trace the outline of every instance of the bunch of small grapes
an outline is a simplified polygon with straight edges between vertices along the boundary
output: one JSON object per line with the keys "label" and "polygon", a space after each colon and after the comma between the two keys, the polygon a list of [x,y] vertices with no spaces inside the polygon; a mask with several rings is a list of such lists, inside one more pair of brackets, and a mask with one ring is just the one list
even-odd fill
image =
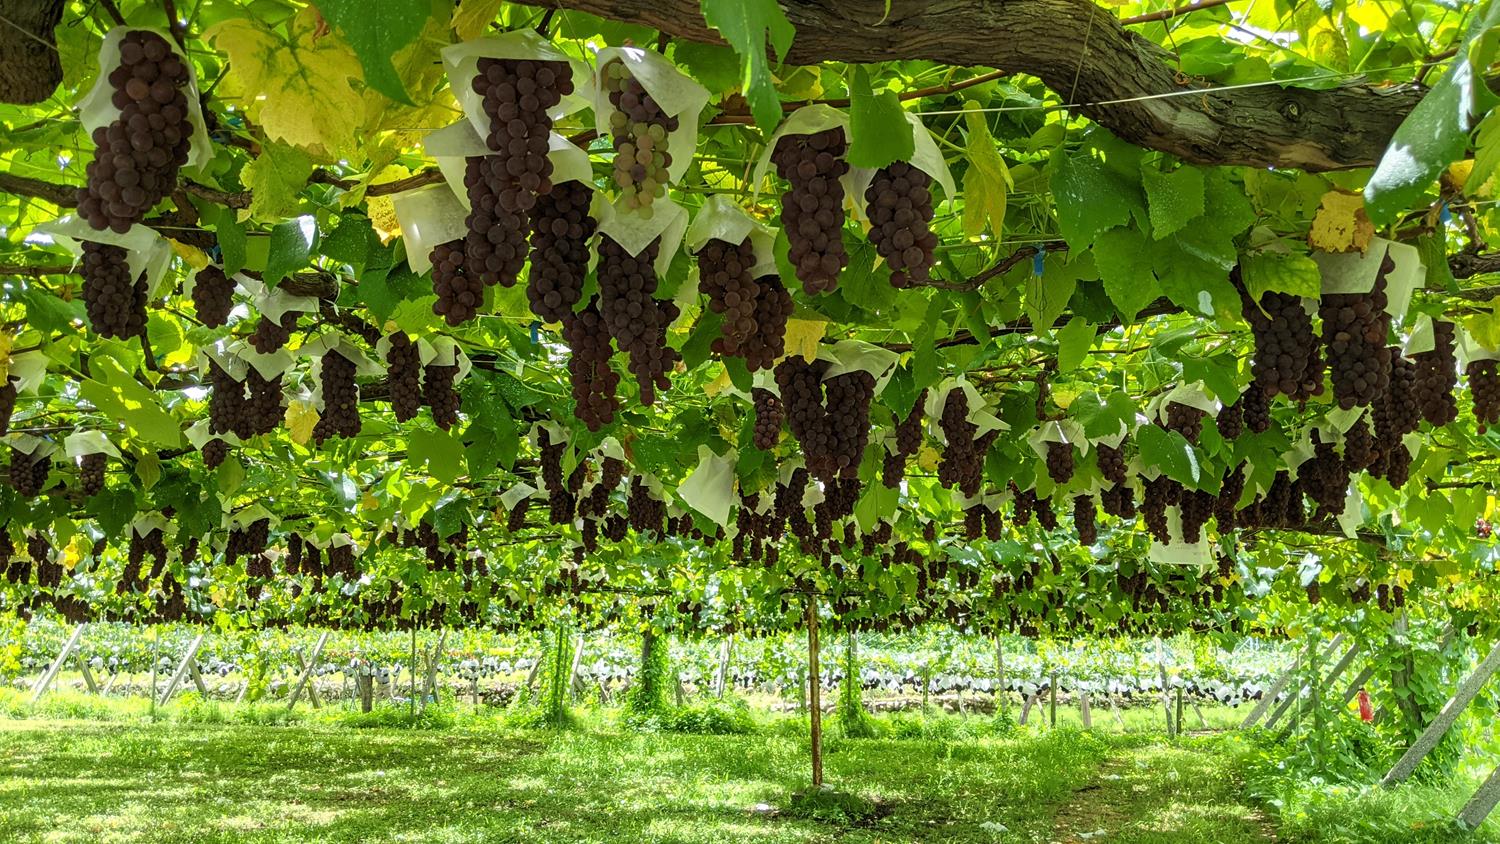
{"label": "bunch of small grapes", "polygon": [[620,403],[616,395],[620,377],[609,365],[612,353],[610,333],[599,311],[597,296],[587,306],[576,314],[569,312],[563,316],[563,336],[571,350],[568,366],[576,416],[592,431],[598,431],[613,420]]}
{"label": "bunch of small grapes", "polygon": [[1134,519],[1136,515],[1136,510],[1132,488],[1128,484],[1118,483],[1102,491],[1101,496],[1101,507],[1106,514],[1125,519]]}
{"label": "bunch of small grapes", "polygon": [[1416,371],[1414,394],[1423,418],[1435,426],[1447,425],[1458,418],[1458,403],[1454,393],[1458,377],[1455,343],[1455,328],[1453,323],[1435,319],[1432,323],[1435,349],[1413,355]]}
{"label": "bunch of small grapes", "polygon": [[1341,408],[1347,410],[1357,406],[1369,406],[1386,393],[1390,377],[1391,353],[1387,343],[1391,320],[1387,312],[1386,275],[1395,265],[1387,255],[1370,292],[1365,294],[1327,294],[1322,297],[1320,308],[1334,397]]}
{"label": "bunch of small grapes", "polygon": [[422,388],[423,400],[431,410],[434,422],[443,430],[447,430],[457,423],[461,402],[461,398],[454,386],[459,368],[457,364],[448,365],[428,364],[424,370]]}
{"label": "bunch of small grapes", "polygon": [[1500,423],[1500,361],[1492,359],[1471,360],[1465,370],[1471,395],[1473,412],[1477,425],[1478,432],[1482,435],[1486,432],[1488,427]]}
{"label": "bunch of small grapes", "polygon": [[1055,484],[1064,484],[1071,480],[1075,470],[1075,461],[1072,446],[1065,442],[1048,442],[1045,461],[1049,477]]}
{"label": "bunch of small grapes", "polygon": [[1349,468],[1336,452],[1333,443],[1322,442],[1318,434],[1314,431],[1314,455],[1298,468],[1298,480],[1307,496],[1317,505],[1319,518],[1334,515],[1343,512],[1350,479]]}
{"label": "bunch of small grapes", "polygon": [[1375,461],[1379,453],[1376,439],[1365,417],[1361,415],[1345,433],[1344,444],[1344,457],[1347,468],[1352,473],[1360,472],[1370,467]]}
{"label": "bunch of small grapes", "polygon": [[285,346],[296,327],[299,315],[299,311],[289,310],[282,314],[279,320],[273,320],[267,315],[262,315],[250,339],[251,344],[259,354],[271,354]]}
{"label": "bunch of small grapes", "polygon": [[111,124],[94,129],[95,158],[86,168],[87,184],[78,190],[77,213],[95,229],[124,233],[176,187],[178,169],[187,162],[192,132],[185,89],[189,81],[189,70],[160,35],[146,30],[132,30],[120,42],[120,62],[108,75],[113,105],[120,114]]}
{"label": "bunch of small grapes", "polygon": [[1244,406],[1242,401],[1238,400],[1234,403],[1223,406],[1215,419],[1217,428],[1222,438],[1226,440],[1236,440],[1244,431]]}
{"label": "bunch of small grapes", "polygon": [[865,193],[866,207],[871,226],[867,236],[891,269],[891,284],[899,290],[927,281],[938,240],[929,227],[933,214],[930,175],[906,162],[897,161],[877,171]]}
{"label": "bunch of small grapes", "polygon": [[227,276],[218,265],[207,265],[194,276],[192,295],[195,313],[199,321],[208,327],[220,327],[226,324],[233,305],[233,297],[235,282]]}
{"label": "bunch of small grapes", "polygon": [[1078,495],[1073,500],[1073,515],[1075,527],[1078,532],[1080,543],[1084,545],[1092,545],[1098,540],[1097,523],[1097,515],[1093,498],[1088,495]]}
{"label": "bunch of small grapes", "polygon": [[254,366],[248,369],[245,383],[248,394],[241,408],[241,418],[245,424],[235,432],[242,437],[268,433],[275,430],[284,417],[284,395],[282,390],[283,374],[278,374],[272,378],[264,378]]}
{"label": "bunch of small grapes", "polygon": [[776,274],[768,274],[755,280],[758,293],[754,315],[755,332],[739,346],[738,353],[744,359],[747,369],[751,372],[772,368],[776,360],[785,353],[785,337],[787,322],[793,311],[794,303],[791,296]]}
{"label": "bunch of small grapes", "polygon": [[1169,430],[1179,433],[1191,443],[1197,445],[1201,436],[1203,421],[1207,414],[1202,409],[1189,405],[1173,401],[1168,401],[1166,407],[1166,420],[1165,427]]}
{"label": "bunch of small grapes", "polygon": [[527,286],[527,294],[532,312],[544,323],[562,322],[581,299],[589,261],[588,241],[596,232],[597,222],[589,213],[592,191],[589,185],[578,181],[568,181],[553,186],[550,193],[540,195],[530,212],[530,254],[531,266]]}
{"label": "bunch of small grapes", "polygon": [[631,528],[639,534],[650,533],[661,536],[666,520],[666,503],[654,497],[640,476],[633,476],[631,482],[627,499],[627,517]]}
{"label": "bunch of small grapes", "polygon": [[34,498],[40,495],[45,487],[46,481],[51,469],[51,458],[46,455],[39,456],[27,453],[13,446],[11,450],[11,458],[9,470],[9,481],[18,494],[26,498]]}
{"label": "bunch of small grapes", "polygon": [[660,246],[660,239],[653,240],[639,255],[632,255],[610,237],[604,236],[600,241],[598,272],[600,313],[620,349],[629,355],[629,369],[637,380],[642,403],[647,406],[654,404],[656,391],[666,389],[671,385],[667,375],[680,358],[680,354],[666,345],[667,329],[680,313],[672,301],[653,299],[659,281],[654,265]]}
{"label": "bunch of small grapes", "polygon": [[[516,161],[499,155],[470,157],[466,159],[464,183],[471,210],[466,218],[467,231],[463,240],[462,270],[466,277],[459,285],[470,285],[481,295],[484,286],[500,285],[506,287],[514,286],[527,257],[528,214],[515,205],[522,199],[531,202],[530,194],[517,188],[507,189],[507,166]],[[445,278],[450,277],[448,268],[444,267]],[[437,268],[436,249],[433,264]],[[436,268],[433,282],[438,281]],[[444,256],[450,265],[452,259]]]}
{"label": "bunch of small grapes", "polygon": [[1244,426],[1254,433],[1263,433],[1268,430],[1271,424],[1270,405],[1270,395],[1256,383],[1251,383],[1242,393],[1238,404],[1242,409]]}
{"label": "bunch of small grapes", "polygon": [[9,427],[18,397],[17,380],[13,377],[7,377],[3,384],[0,384],[0,436],[4,436],[9,431]]}
{"label": "bunch of small grapes", "polygon": [[882,483],[889,488],[898,488],[904,476],[906,460],[919,451],[922,441],[922,424],[927,391],[925,387],[917,396],[910,411],[895,427],[895,449],[886,455],[882,472]]}
{"label": "bunch of small grapes", "polygon": [[773,449],[778,442],[782,424],[786,414],[785,408],[776,394],[764,388],[755,388],[751,391],[754,410],[753,443],[756,448],[766,451]]}
{"label": "bunch of small grapes", "polygon": [[1217,500],[1215,496],[1202,490],[1183,490],[1179,507],[1180,522],[1183,533],[1183,541],[1195,544],[1201,537],[1202,528],[1214,514]]}
{"label": "bunch of small grapes", "polygon": [[397,331],[389,336],[389,345],[386,355],[388,389],[395,417],[398,422],[405,422],[417,416],[423,403],[422,376],[422,367],[419,348],[404,331]]}
{"label": "bunch of small grapes", "polygon": [[614,179],[623,192],[622,202],[627,209],[650,208],[655,200],[665,195],[672,158],[668,148],[669,134],[678,130],[679,122],[676,117],[668,115],[623,62],[613,61],[601,69],[602,83],[614,110],[608,118],[615,152]]}
{"label": "bunch of small grapes", "polygon": [[773,150],[772,159],[779,176],[788,181],[789,189],[782,196],[781,222],[790,243],[789,258],[808,295],[830,292],[837,286],[838,276],[849,259],[842,240],[844,190],[840,180],[850,169],[844,158],[847,147],[844,128],[835,127],[817,133],[802,135],[784,135]]}
{"label": "bunch of small grapes", "polygon": [[127,338],[144,335],[146,323],[147,288],[144,273],[132,280],[125,248],[116,245],[83,241],[80,271],[84,280],[82,292],[89,321],[94,330],[102,337]]}
{"label": "bunch of small grapes", "polygon": [[86,497],[90,497],[103,490],[105,482],[105,473],[109,456],[103,452],[93,452],[83,455],[79,460],[79,488],[82,495]]}
{"label": "bunch of small grapes", "polygon": [[320,446],[329,438],[339,436],[348,438],[357,436],[362,428],[359,412],[359,389],[355,379],[356,373],[356,364],[338,351],[331,349],[324,353],[321,359],[320,376],[321,395],[323,406],[313,430],[313,437],[316,444]]}
{"label": "bunch of small grapes", "polygon": [[465,267],[464,241],[456,240],[434,246],[430,256],[434,291],[436,298],[433,304],[433,312],[444,319],[449,326],[457,326],[474,317],[484,300],[484,285],[476,275],[471,275]]}
{"label": "bunch of small grapes", "polygon": [[[826,420],[833,447],[829,457],[832,462],[827,468],[829,475],[835,474],[846,479],[857,477],[859,466],[869,439],[870,427],[870,405],[874,394],[875,378],[868,372],[856,370],[830,378],[824,385],[826,396]],[[811,456],[808,465],[813,466]]]}
{"label": "bunch of small grapes", "polygon": [[1258,303],[1247,296],[1243,297],[1243,314],[1252,329],[1254,349],[1251,365],[1254,386],[1258,386],[1268,399],[1280,393],[1295,401],[1304,401],[1323,392],[1323,362],[1311,318],[1300,297],[1282,292],[1270,291],[1262,295]]}

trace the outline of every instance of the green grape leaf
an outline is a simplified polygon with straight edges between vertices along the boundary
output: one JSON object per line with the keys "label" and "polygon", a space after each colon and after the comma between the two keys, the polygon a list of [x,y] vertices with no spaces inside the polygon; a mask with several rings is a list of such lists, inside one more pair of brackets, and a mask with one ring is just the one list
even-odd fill
{"label": "green grape leaf", "polygon": [[303,217],[277,225],[271,231],[263,280],[268,287],[273,286],[292,272],[307,266],[317,231],[313,217]]}
{"label": "green grape leaf", "polygon": [[1140,311],[1160,295],[1160,289],[1152,270],[1152,255],[1144,235],[1135,229],[1116,228],[1105,232],[1094,238],[1093,257],[1107,293],[1118,309],[1124,321],[1131,322]]}
{"label": "green grape leaf", "polygon": [[851,98],[849,134],[850,142],[846,156],[848,163],[853,166],[877,169],[899,160],[909,160],[914,150],[913,127],[906,119],[897,96],[893,91],[885,90],[877,94],[873,92],[867,71],[863,66],[855,66],[850,86]]}
{"label": "green grape leaf", "polygon": [[1060,231],[1071,247],[1080,251],[1093,244],[1100,235],[1113,228],[1128,225],[1132,215],[1132,207],[1138,205],[1138,192],[1116,173],[1088,154],[1071,155],[1060,150],[1052,156],[1051,189],[1054,195]]}
{"label": "green grape leaf", "polygon": [[1274,291],[1310,298],[1318,298],[1321,292],[1321,274],[1317,264],[1308,255],[1301,253],[1266,250],[1245,255],[1241,259],[1242,279],[1251,298],[1257,302],[1265,292]]}
{"label": "green grape leaf", "polygon": [[1163,172],[1152,166],[1142,167],[1142,181],[1147,199],[1153,237],[1159,240],[1180,230],[1190,221],[1204,213],[1205,207],[1205,182],[1203,170],[1190,166],[1184,166],[1170,172]]}
{"label": "green grape leaf", "polygon": [[1198,488],[1202,479],[1202,469],[1196,452],[1190,443],[1178,432],[1167,430],[1156,425],[1142,425],[1135,434],[1141,459],[1146,467],[1156,469],[1168,477],[1191,488]]}
{"label": "green grape leaf", "polygon": [[744,70],[742,76],[745,95],[758,126],[769,132],[781,121],[782,111],[768,65],[766,43],[768,39],[778,58],[784,58],[795,36],[795,29],[776,0],[702,0],[701,6],[705,22],[717,29],[744,61]]}
{"label": "green grape leaf", "polygon": [[373,3],[366,0],[313,0],[327,21],[344,35],[363,68],[366,84],[393,100],[407,105],[411,103],[401,79],[391,60],[393,55],[419,37],[431,14],[432,6],[429,0],[379,0]]}
{"label": "green grape leaf", "polygon": [[1095,328],[1091,323],[1079,317],[1074,317],[1056,334],[1059,345],[1058,360],[1058,371],[1063,372],[1070,371],[1082,363],[1091,348],[1096,335]]}

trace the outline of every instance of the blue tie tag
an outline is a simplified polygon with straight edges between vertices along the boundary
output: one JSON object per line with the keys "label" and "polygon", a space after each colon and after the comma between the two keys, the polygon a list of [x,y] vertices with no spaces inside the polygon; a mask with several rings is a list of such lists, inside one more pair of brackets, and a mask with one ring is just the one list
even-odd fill
{"label": "blue tie tag", "polygon": [[530,339],[533,346],[539,345],[539,329],[541,324],[539,321],[533,320],[530,326]]}
{"label": "blue tie tag", "polygon": [[1451,222],[1452,216],[1449,203],[1445,202],[1440,206],[1439,217],[1440,222],[1446,225]]}
{"label": "blue tie tag", "polygon": [[1041,276],[1044,274],[1045,252],[1039,249],[1033,256],[1033,274],[1037,276]]}

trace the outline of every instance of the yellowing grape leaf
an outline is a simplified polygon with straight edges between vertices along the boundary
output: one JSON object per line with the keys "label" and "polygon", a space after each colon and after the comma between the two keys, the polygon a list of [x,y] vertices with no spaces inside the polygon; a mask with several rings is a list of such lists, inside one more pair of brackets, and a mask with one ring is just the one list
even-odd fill
{"label": "yellowing grape leaf", "polygon": [[[367,156],[383,165],[392,161],[404,149],[409,149],[435,127],[445,126],[463,117],[445,81],[446,77],[439,50],[449,41],[444,24],[434,18],[429,21],[418,39],[395,53],[391,62],[409,90],[416,92],[435,91],[431,96],[416,96],[417,104],[404,104],[388,98],[374,90],[365,90],[360,136],[366,147]],[[377,146],[390,151],[384,155],[370,147]]]}
{"label": "yellowing grape leaf", "polygon": [[15,336],[7,332],[0,334],[0,379],[6,379],[9,375],[9,371],[11,352],[14,346]]}
{"label": "yellowing grape leaf", "polygon": [[309,155],[294,147],[275,142],[262,145],[260,155],[245,165],[241,172],[241,180],[251,192],[252,198],[246,213],[249,218],[265,221],[278,221],[297,216],[300,203],[299,194],[314,168]]}
{"label": "yellowing grape leaf", "polygon": [[925,471],[929,472],[933,472],[937,470],[940,460],[940,456],[936,449],[929,445],[923,445],[920,449],[917,455],[917,462],[919,467]]}
{"label": "yellowing grape leaf", "polygon": [[1009,188],[1013,190],[1014,184],[1008,168],[1000,154],[983,115],[977,111],[978,105],[971,100],[965,105],[969,133],[966,150],[971,165],[964,178],[963,232],[967,237],[977,237],[987,225],[997,238],[1003,230]]}
{"label": "yellowing grape leaf", "polygon": [[1487,313],[1483,312],[1471,315],[1464,318],[1465,327],[1474,341],[1486,349],[1491,350],[1500,350],[1500,297],[1496,297],[1490,301],[1491,310]]}
{"label": "yellowing grape leaf", "polygon": [[89,550],[91,544],[86,536],[82,534],[75,534],[66,547],[59,562],[67,571],[73,571]]}
{"label": "yellowing grape leaf", "polygon": [[800,355],[810,364],[816,357],[820,342],[826,330],[827,322],[823,320],[792,318],[787,320],[785,335],[785,356]]}
{"label": "yellowing grape leaf", "polygon": [[378,509],[380,505],[379,501],[370,490],[366,490],[361,500],[361,508],[368,511]]}
{"label": "yellowing grape leaf", "polygon": [[312,402],[304,399],[297,399],[290,402],[286,411],[285,420],[292,441],[299,445],[305,445],[311,438],[315,426],[319,418],[318,412]]}
{"label": "yellowing grape leaf", "polygon": [[327,158],[335,158],[356,148],[356,132],[363,109],[361,95],[349,83],[362,78],[361,65],[349,45],[338,35],[318,32],[319,13],[309,6],[291,20],[289,37],[253,18],[233,18],[206,29],[204,36],[230,58],[226,81],[239,95],[252,120],[263,128],[267,136]]}
{"label": "yellowing grape leaf", "polygon": [[727,368],[721,368],[718,377],[704,386],[704,391],[707,396],[711,398],[716,397],[730,387],[732,383]]}
{"label": "yellowing grape leaf", "polygon": [[169,243],[173,252],[194,270],[200,270],[207,266],[210,261],[208,255],[201,249],[169,238]]}
{"label": "yellowing grape leaf", "polygon": [[1375,228],[1366,213],[1363,195],[1335,189],[1325,194],[1313,219],[1308,238],[1309,246],[1328,252],[1366,251],[1375,233]]}
{"label": "yellowing grape leaf", "polygon": [[1462,161],[1456,162],[1448,167],[1444,179],[1456,190],[1461,193],[1467,193],[1467,184],[1475,165],[1473,158]]}
{"label": "yellowing grape leaf", "polygon": [[483,35],[498,14],[504,0],[463,0],[456,9],[451,20],[451,27],[460,40],[470,40]]}

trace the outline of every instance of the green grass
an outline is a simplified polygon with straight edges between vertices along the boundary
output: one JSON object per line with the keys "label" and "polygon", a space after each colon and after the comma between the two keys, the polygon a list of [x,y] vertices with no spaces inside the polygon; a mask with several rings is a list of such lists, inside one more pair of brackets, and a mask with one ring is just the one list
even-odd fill
{"label": "green grass", "polygon": [[[1405,844],[1500,843],[1496,822],[1465,839],[1448,822],[1473,785],[1405,786],[1390,791],[1329,786],[1275,767],[1280,749],[1235,732],[1190,736],[1171,744],[1153,727],[1160,711],[1128,709],[1124,734],[1106,711],[1096,710],[1095,732],[1014,727],[993,716],[907,713],[874,717],[878,739],[825,739],[828,792],[810,792],[805,716],[774,716],[732,701],[684,709],[685,729],[736,734],[700,735],[624,730],[615,711],[579,708],[573,731],[524,729],[518,713],[450,704],[429,707],[413,724],[407,707],[382,703],[366,715],[340,704],[286,715],[284,703],[230,704],[183,695],[151,716],[145,700],[102,699],[60,691],[32,710],[20,693],[0,690],[0,841],[21,844],[84,842],[603,842],[926,842],[1212,844],[1401,842]],[[1229,714],[1206,710],[1211,725]]]}

